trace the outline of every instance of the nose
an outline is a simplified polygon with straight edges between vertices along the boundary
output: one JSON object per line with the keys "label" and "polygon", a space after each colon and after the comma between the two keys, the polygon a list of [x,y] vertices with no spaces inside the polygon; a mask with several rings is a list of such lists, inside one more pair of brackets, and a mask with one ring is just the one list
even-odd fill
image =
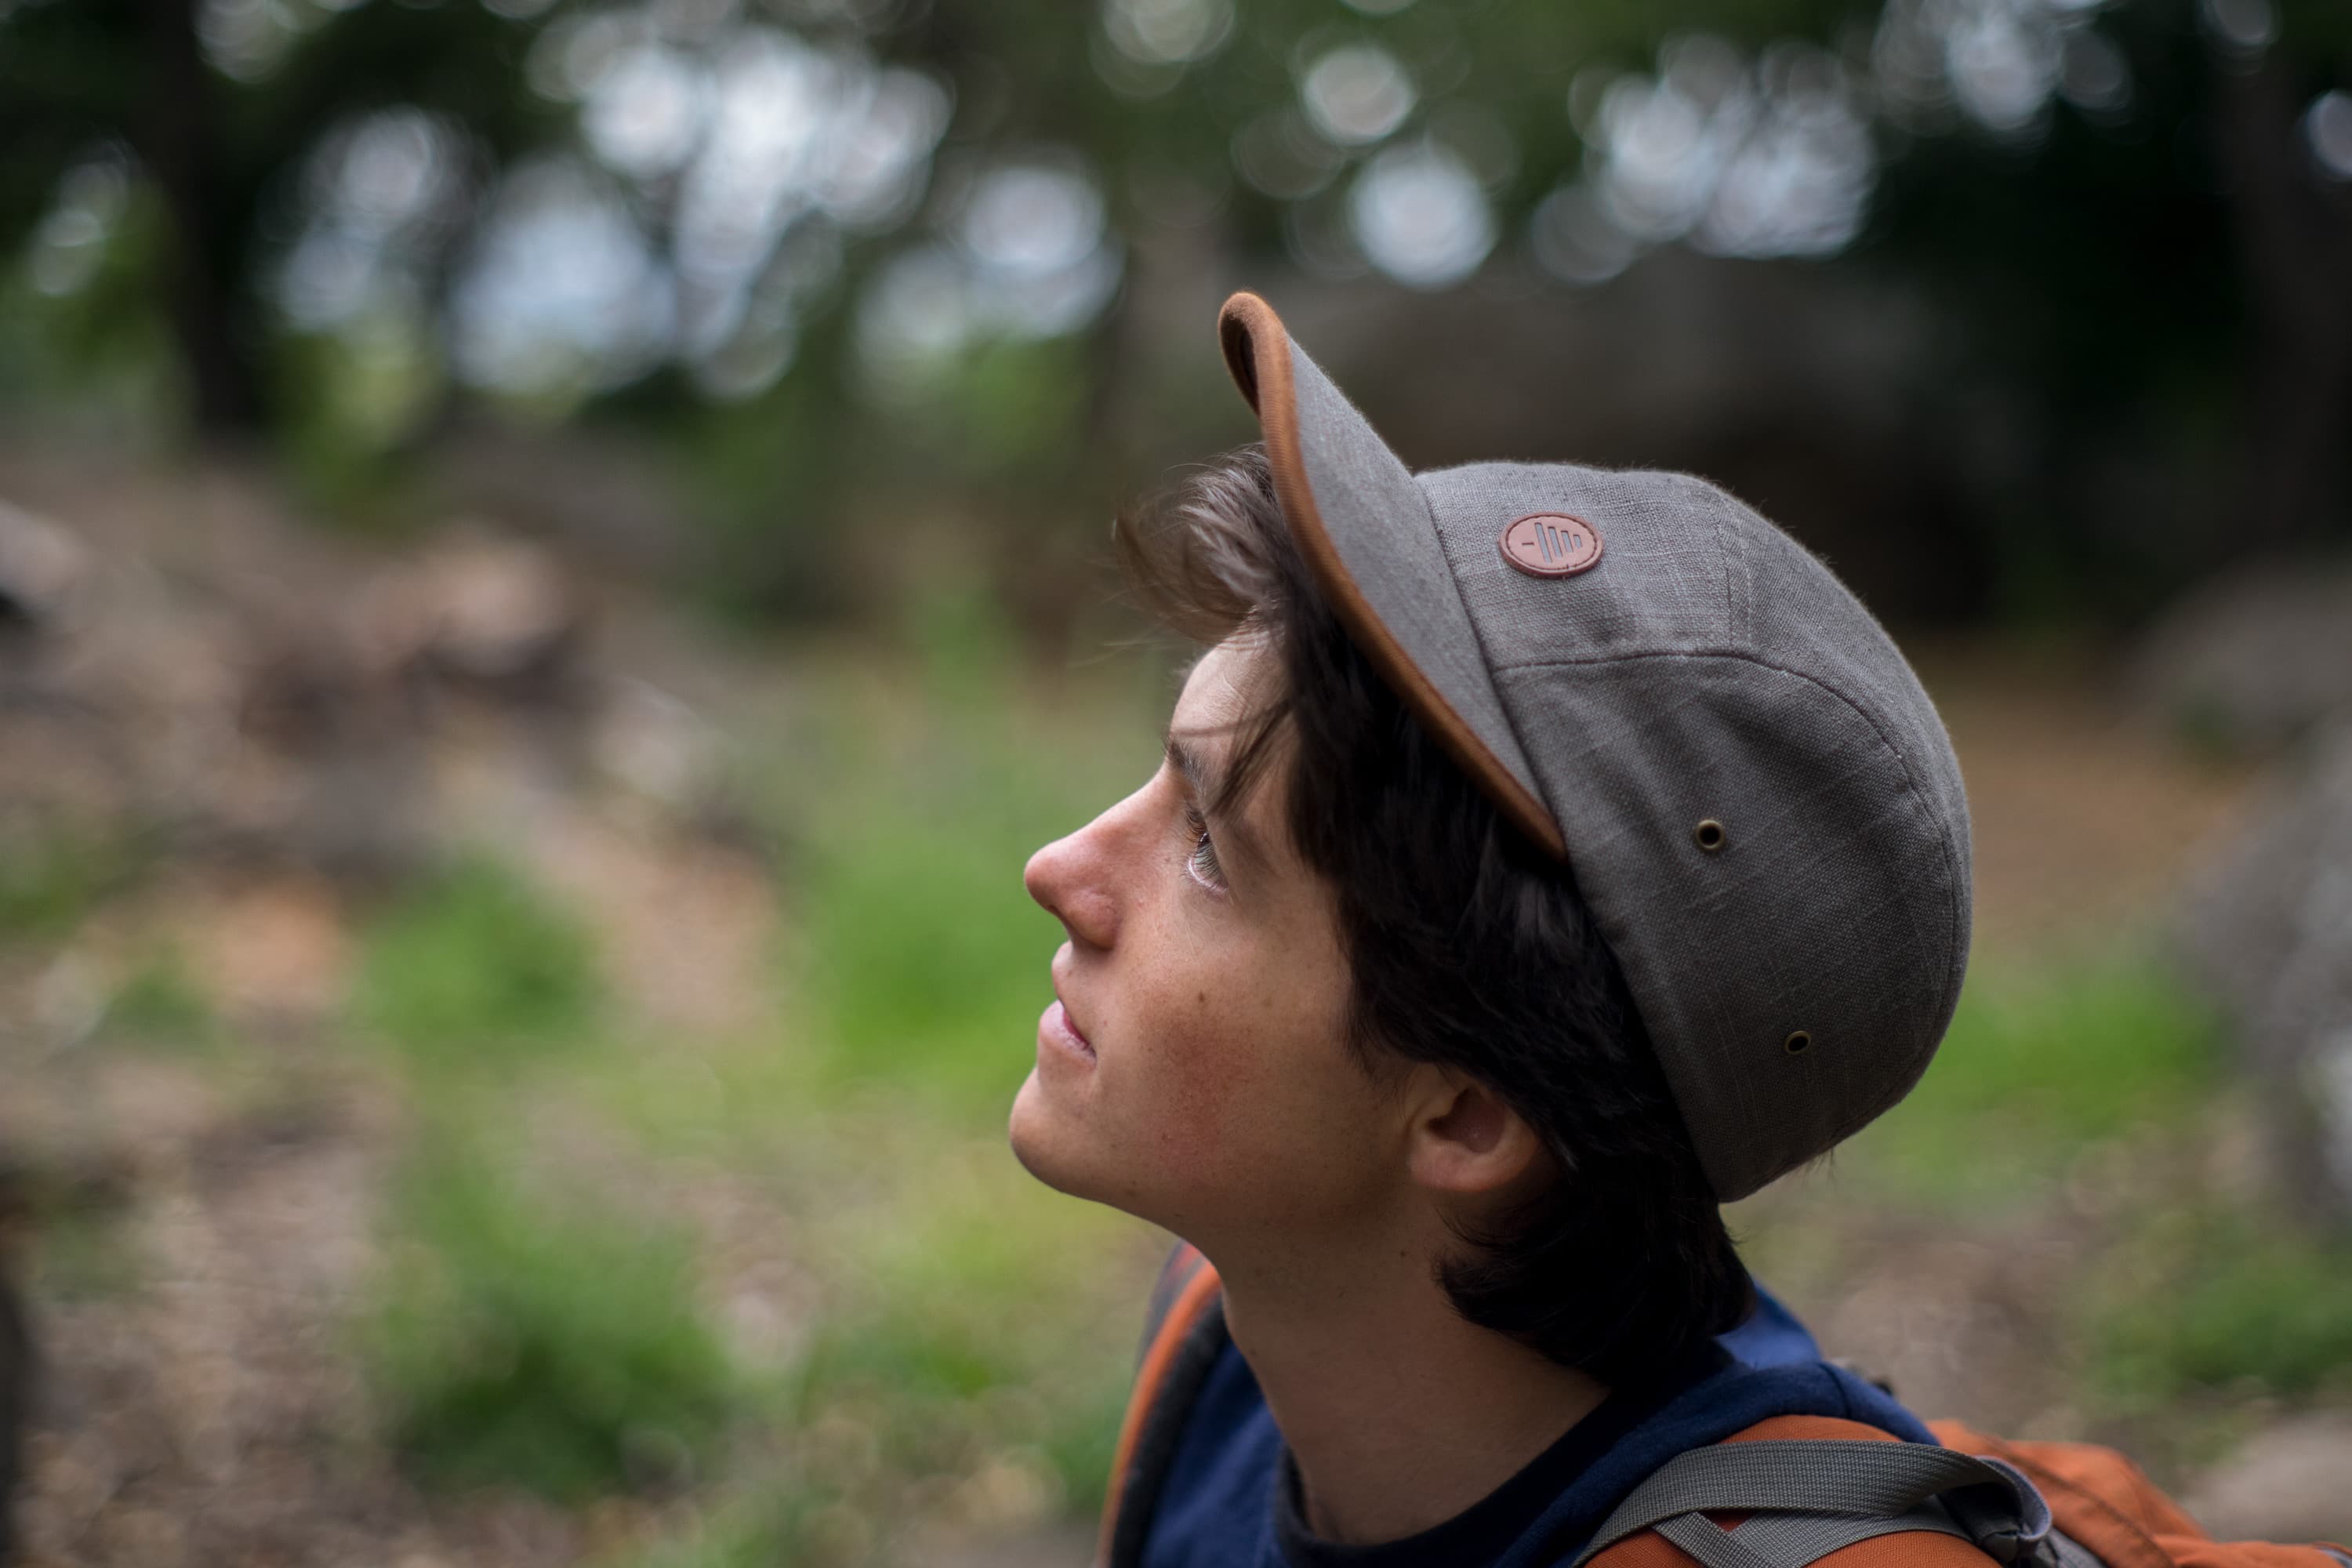
{"label": "nose", "polygon": [[1121,910],[1118,869],[1121,863],[1119,817],[1131,800],[1106,812],[1078,830],[1035,850],[1024,868],[1024,887],[1033,899],[1060,921],[1074,943],[1108,950],[1117,939]]}

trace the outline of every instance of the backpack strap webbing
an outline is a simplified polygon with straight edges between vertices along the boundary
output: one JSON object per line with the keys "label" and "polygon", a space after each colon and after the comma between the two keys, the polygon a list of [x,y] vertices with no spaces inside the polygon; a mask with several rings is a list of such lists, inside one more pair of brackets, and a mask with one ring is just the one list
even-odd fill
{"label": "backpack strap webbing", "polygon": [[[1664,1465],[1620,1505],[1576,1560],[1579,1565],[1650,1530],[1708,1568],[1801,1568],[1855,1542],[1897,1533],[1923,1532],[1959,1538],[2002,1563],[2041,1563],[2056,1551],[2048,1510],[2029,1480],[2001,1461],[1979,1458],[1931,1445],[1904,1443],[1860,1424],[1783,1417],[1759,1424],[1723,1443],[1691,1450]],[[1708,1516],[1741,1515],[1728,1526]],[[1805,1436],[1776,1436],[1782,1431],[1805,1431]]]}
{"label": "backpack strap webbing", "polygon": [[1097,1563],[1110,1568],[1129,1568],[1138,1561],[1186,1418],[1201,1385],[1226,1342],[1219,1279],[1213,1267],[1187,1244],[1171,1253],[1152,1296],[1139,1368],[1114,1453],[1098,1539]]}

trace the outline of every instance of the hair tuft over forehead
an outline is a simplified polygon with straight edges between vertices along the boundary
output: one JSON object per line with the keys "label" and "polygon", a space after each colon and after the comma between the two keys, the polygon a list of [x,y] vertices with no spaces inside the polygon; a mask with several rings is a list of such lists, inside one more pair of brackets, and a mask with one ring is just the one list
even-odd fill
{"label": "hair tuft over forehead", "polygon": [[[1275,671],[1282,671],[1281,647],[1311,579],[1284,521],[1264,446],[1253,443],[1192,472],[1161,506],[1119,516],[1113,531],[1124,572],[1148,612],[1167,627],[1204,648],[1243,632],[1256,631],[1267,637]],[[1292,709],[1288,681],[1278,679],[1240,723],[1214,798],[1204,804],[1221,815],[1237,808],[1262,779]]]}

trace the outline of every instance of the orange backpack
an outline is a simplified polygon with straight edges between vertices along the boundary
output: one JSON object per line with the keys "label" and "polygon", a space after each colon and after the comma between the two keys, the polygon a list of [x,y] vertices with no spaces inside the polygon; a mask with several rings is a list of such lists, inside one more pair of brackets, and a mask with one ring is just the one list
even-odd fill
{"label": "orange backpack", "polygon": [[[1950,1421],[1929,1424],[1941,1447],[1910,1443],[1863,1423],[1817,1416],[1777,1416],[1672,1460],[1623,1501],[1573,1563],[1577,1568],[1982,1568],[1988,1556],[2010,1568],[2352,1568],[2352,1553],[2340,1546],[2215,1542],[2121,1453],[2086,1444],[2006,1441]],[[1219,1278],[1199,1253],[1185,1246],[1171,1258],[1154,1296],[1143,1354],[1115,1454],[1097,1556],[1101,1568],[1137,1568],[1189,1408],[1225,1342]]]}

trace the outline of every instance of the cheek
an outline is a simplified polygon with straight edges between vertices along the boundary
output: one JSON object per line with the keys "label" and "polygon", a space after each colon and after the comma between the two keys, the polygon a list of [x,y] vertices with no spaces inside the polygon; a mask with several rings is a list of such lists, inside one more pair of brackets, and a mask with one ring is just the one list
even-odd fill
{"label": "cheek", "polygon": [[1293,1200],[1313,1206],[1328,1197],[1334,1184],[1353,1185],[1355,1166],[1370,1152],[1361,1106],[1370,1088],[1344,1045],[1346,988],[1336,953],[1318,962],[1300,962],[1294,943],[1270,954],[1213,951],[1181,974],[1169,973],[1157,994],[1151,1082],[1138,1109],[1144,1120],[1139,1140],[1169,1185],[1223,1209]]}
{"label": "cheek", "polygon": [[1232,1146],[1279,1085],[1279,1057],[1299,1020],[1286,1019],[1241,976],[1191,977],[1167,1005],[1162,1082],[1162,1122],[1156,1140],[1169,1162],[1195,1168]]}

